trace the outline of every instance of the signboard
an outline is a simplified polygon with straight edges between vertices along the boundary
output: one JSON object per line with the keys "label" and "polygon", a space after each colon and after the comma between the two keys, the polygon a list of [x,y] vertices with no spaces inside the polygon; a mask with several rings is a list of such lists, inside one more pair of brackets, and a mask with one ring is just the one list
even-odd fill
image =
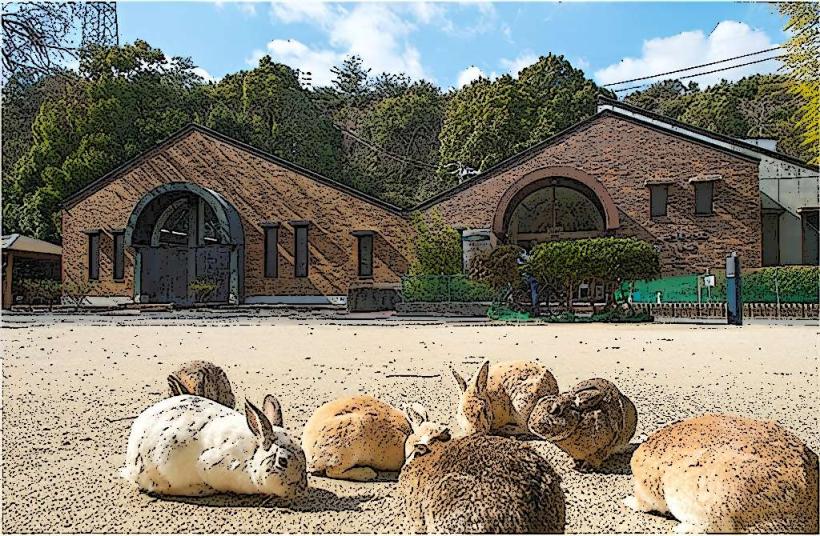
{"label": "signboard", "polygon": [[715,287],[715,284],[716,280],[714,275],[707,275],[705,276],[704,277],[704,287]]}

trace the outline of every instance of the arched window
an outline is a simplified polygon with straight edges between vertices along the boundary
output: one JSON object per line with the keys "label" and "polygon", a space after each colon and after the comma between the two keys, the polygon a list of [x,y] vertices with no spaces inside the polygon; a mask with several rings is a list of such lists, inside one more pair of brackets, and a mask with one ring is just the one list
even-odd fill
{"label": "arched window", "polygon": [[597,236],[605,230],[605,219],[602,207],[591,192],[586,192],[583,185],[572,185],[555,181],[526,195],[514,208],[509,219],[508,230],[509,242],[527,247],[533,242],[541,242],[549,240],[579,238]]}

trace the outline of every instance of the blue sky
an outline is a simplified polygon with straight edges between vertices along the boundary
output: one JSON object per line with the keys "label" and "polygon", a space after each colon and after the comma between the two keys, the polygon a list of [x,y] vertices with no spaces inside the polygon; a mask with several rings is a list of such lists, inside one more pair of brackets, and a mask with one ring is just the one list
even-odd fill
{"label": "blue sky", "polygon": [[[228,73],[252,67],[263,54],[270,54],[274,59],[312,73],[315,85],[324,85],[330,78],[329,68],[349,54],[359,54],[374,72],[404,72],[415,78],[426,78],[445,88],[462,85],[481,75],[490,77],[516,72],[548,52],[562,54],[599,83],[609,83],[722,59],[775,46],[784,40],[784,20],[769,3],[500,3],[479,2],[443,3],[322,3],[303,0],[299,2],[119,2],[118,7],[121,42],[142,38],[171,55],[191,56],[205,77],[219,78]],[[734,79],[757,72],[772,72],[780,66],[776,60],[694,79],[705,86],[722,78]]]}

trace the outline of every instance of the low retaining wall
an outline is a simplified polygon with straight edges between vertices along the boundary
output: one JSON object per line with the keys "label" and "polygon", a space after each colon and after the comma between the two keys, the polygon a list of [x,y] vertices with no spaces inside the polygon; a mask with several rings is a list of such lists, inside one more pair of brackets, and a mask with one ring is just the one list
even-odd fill
{"label": "low retaining wall", "polygon": [[441,316],[464,317],[486,317],[489,308],[491,304],[482,302],[422,302],[408,303],[404,302],[396,304],[396,311],[399,316]]}
{"label": "low retaining wall", "polygon": [[365,312],[388,311],[395,310],[400,301],[399,289],[395,285],[381,284],[354,284],[349,287],[347,298],[347,308],[349,312]]}
{"label": "low retaining wall", "polygon": [[[662,303],[660,304],[633,304],[633,307],[657,317],[690,318],[727,318],[727,308],[725,303],[700,304],[686,303]],[[759,318],[776,319],[780,318],[793,319],[818,319],[820,315],[820,304],[800,304],[744,303],[743,308],[743,318]]]}

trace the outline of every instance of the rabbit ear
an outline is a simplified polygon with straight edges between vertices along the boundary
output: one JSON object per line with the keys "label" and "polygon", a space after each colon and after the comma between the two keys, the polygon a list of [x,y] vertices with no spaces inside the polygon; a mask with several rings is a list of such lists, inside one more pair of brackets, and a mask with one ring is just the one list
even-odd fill
{"label": "rabbit ear", "polygon": [[205,370],[197,370],[197,381],[196,392],[201,396],[205,397],[207,392],[206,390],[208,382],[208,375]]}
{"label": "rabbit ear", "polygon": [[473,381],[474,382],[474,386],[477,392],[482,392],[486,391],[488,379],[489,361],[485,361],[480,368],[477,373]]}
{"label": "rabbit ear", "polygon": [[402,409],[413,430],[416,431],[420,425],[428,420],[428,415],[426,409],[422,406],[418,404],[414,404],[411,406],[405,404]]}
{"label": "rabbit ear", "polygon": [[575,405],[582,410],[586,410],[594,408],[601,402],[604,393],[600,389],[593,387],[592,387],[578,391],[575,395]]}
{"label": "rabbit ear", "polygon": [[245,406],[246,419],[249,428],[260,441],[265,449],[269,448],[273,444],[274,436],[272,426],[267,416],[252,403],[246,399]]}
{"label": "rabbit ear", "polygon": [[451,365],[449,368],[459,387],[462,392],[466,390],[467,385],[465,380]]}
{"label": "rabbit ear", "polygon": [[190,395],[191,393],[187,388],[175,374],[170,374],[167,379],[169,386],[172,397],[173,396]]}
{"label": "rabbit ear", "polygon": [[269,420],[272,426],[279,427],[283,427],[283,417],[281,407],[277,399],[272,395],[269,394],[265,396],[262,411]]}

